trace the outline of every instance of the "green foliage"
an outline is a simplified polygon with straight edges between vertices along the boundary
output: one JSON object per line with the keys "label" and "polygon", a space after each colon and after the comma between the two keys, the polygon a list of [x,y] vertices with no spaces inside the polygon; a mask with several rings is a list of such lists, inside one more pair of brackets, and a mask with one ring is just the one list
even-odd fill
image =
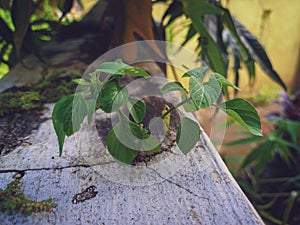
{"label": "green foliage", "polygon": [[239,70],[241,67],[241,62],[245,63],[249,75],[250,85],[253,84],[255,77],[255,69],[254,62],[257,62],[270,78],[280,85],[285,89],[287,88],[278,74],[273,68],[268,56],[263,47],[254,35],[250,32],[230,14],[229,10],[223,7],[219,1],[193,0],[187,0],[175,1],[175,0],[170,3],[162,18],[161,26],[169,26],[182,16],[186,16],[190,22],[187,34],[181,45],[184,46],[195,36],[199,36],[198,41],[197,51],[200,50],[199,54],[213,70],[226,76],[229,64],[228,60],[232,54],[234,61],[233,69],[235,74],[235,85],[238,86],[240,78]]}
{"label": "green foliage", "polygon": [[[23,0],[22,1],[16,0],[7,1],[5,0],[0,3],[0,45],[1,49],[0,54],[0,65],[4,64],[10,67],[14,65],[25,56],[32,53],[34,54],[43,61],[38,52],[40,47],[45,41],[49,41],[56,32],[56,29],[61,25],[62,19],[70,10],[74,0],[65,0],[63,5],[59,7],[61,1],[52,1],[44,0],[46,1]],[[56,7],[60,8],[63,14],[59,20],[55,14]]]}
{"label": "green foliage", "polygon": [[300,169],[300,141],[298,137],[300,136],[300,115],[299,106],[300,92],[295,94],[294,98],[290,98],[287,94],[282,94],[282,101],[280,101],[282,113],[274,113],[270,115],[271,121],[274,125],[274,129],[263,137],[258,137],[252,136],[230,143],[230,145],[247,144],[247,145],[256,143],[256,145],[252,150],[245,158],[241,167],[241,175],[237,177],[237,180],[260,214],[265,220],[277,224],[299,224],[300,219],[298,211],[300,206],[299,202],[300,198],[300,181],[299,177]]}
{"label": "green foliage", "polygon": [[20,186],[20,179],[15,179],[10,183],[8,184],[6,189],[4,190],[0,189],[0,211],[8,214],[17,213],[21,213],[27,216],[31,215],[32,213],[44,211],[48,212],[53,210],[53,208],[56,208],[56,204],[52,203],[52,199],[49,198],[49,199],[38,202],[30,199],[27,199],[23,192],[21,190],[19,186]]}
{"label": "green foliage", "polygon": [[[52,115],[52,120],[58,139],[60,156],[62,152],[65,136],[69,136],[78,131],[86,115],[89,122],[92,115],[99,108],[108,113],[114,112],[118,115],[119,121],[110,131],[106,139],[108,150],[113,157],[123,163],[130,164],[136,157],[140,151],[158,151],[160,143],[155,136],[151,134],[150,129],[154,125],[163,121],[164,125],[164,131],[167,132],[170,125],[170,113],[182,106],[189,111],[195,111],[200,108],[208,107],[214,104],[221,93],[223,86],[237,88],[220,75],[215,73],[210,74],[208,82],[204,82],[206,67],[202,67],[190,70],[182,76],[190,80],[189,91],[184,88],[180,82],[172,82],[168,83],[161,88],[162,93],[173,91],[180,91],[182,94],[182,101],[173,107],[166,106],[162,111],[160,118],[151,121],[148,127],[144,127],[144,119],[146,111],[146,105],[143,100],[133,99],[129,94],[126,87],[122,86],[121,80],[125,74],[147,78],[151,77],[145,71],[127,65],[118,59],[116,62],[107,62],[102,64],[85,79],[76,79],[75,82],[80,85],[81,91],[69,97],[63,98],[56,103]],[[255,110],[252,105],[241,99],[235,99],[236,105],[229,101],[219,105],[226,113],[234,112],[233,117],[238,122],[244,125],[249,131],[255,135],[261,135],[260,125],[260,121]],[[194,147],[200,137],[200,127],[196,122],[186,117],[182,117],[176,137],[176,141],[181,151],[186,154]],[[106,74],[106,78],[100,82],[100,77],[101,73]],[[129,111],[130,116],[125,115],[124,108]],[[242,103],[242,109],[237,105]],[[226,106],[230,109],[226,111]]]}

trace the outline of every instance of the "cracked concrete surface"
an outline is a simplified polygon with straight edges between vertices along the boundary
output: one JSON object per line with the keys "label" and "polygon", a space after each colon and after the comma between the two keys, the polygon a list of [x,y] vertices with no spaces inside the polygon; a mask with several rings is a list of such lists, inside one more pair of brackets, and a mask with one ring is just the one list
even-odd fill
{"label": "cracked concrete surface", "polygon": [[[58,158],[58,146],[51,119],[48,119],[27,139],[32,144],[28,146],[20,146],[12,152],[0,158],[0,189],[5,188],[8,183],[13,180],[13,175],[17,172],[24,171],[25,175],[21,178],[21,187],[27,197],[39,201],[50,197],[59,206],[52,212],[35,213],[28,217],[17,214],[11,215],[0,213],[0,220],[2,225],[9,224],[94,224],[238,224],[264,224],[234,180],[205,133],[202,133],[202,141],[186,156],[180,153],[176,146],[172,146],[172,152],[158,155],[152,163],[146,165],[142,164],[135,167],[119,164],[112,159],[97,135],[95,127],[84,125],[80,132],[74,136],[66,139],[63,156]],[[97,195],[93,198],[77,204],[72,204],[72,199],[75,194],[81,192],[91,185],[96,186]],[[50,118],[53,104],[48,104],[49,111],[43,117]],[[95,117],[105,118],[104,114],[98,113]]]}

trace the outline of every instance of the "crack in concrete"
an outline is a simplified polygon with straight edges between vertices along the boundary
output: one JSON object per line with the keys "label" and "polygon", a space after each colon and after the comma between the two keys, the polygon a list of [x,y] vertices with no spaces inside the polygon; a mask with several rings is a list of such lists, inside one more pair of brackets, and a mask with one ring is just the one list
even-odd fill
{"label": "crack in concrete", "polygon": [[115,161],[109,161],[107,162],[95,164],[89,165],[91,164],[84,164],[72,165],[60,167],[51,167],[37,168],[19,169],[7,169],[1,170],[0,168],[0,174],[3,173],[9,173],[16,172],[16,173],[32,171],[42,171],[57,170],[61,170],[71,168],[79,168],[77,167],[89,168],[95,166],[104,165],[112,163],[115,163]]}
{"label": "crack in concrete", "polygon": [[209,203],[209,199],[205,197],[201,196],[200,196],[189,189],[169,179],[164,177],[158,172],[154,169],[149,167],[148,166],[146,162],[146,168],[156,173],[159,177],[168,182],[186,191],[196,197],[207,200]]}

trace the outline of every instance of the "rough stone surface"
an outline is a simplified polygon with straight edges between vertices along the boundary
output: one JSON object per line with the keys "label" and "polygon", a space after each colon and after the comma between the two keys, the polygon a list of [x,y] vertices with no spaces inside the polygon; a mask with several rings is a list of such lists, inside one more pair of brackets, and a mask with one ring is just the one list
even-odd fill
{"label": "rough stone surface", "polygon": [[[21,178],[21,187],[27,197],[39,201],[50,197],[59,206],[52,212],[35,213],[28,217],[17,214],[11,215],[0,213],[1,224],[54,224],[178,224],[263,224],[261,219],[240,189],[226,167],[205,133],[201,134],[202,138],[195,148],[186,156],[180,153],[175,145],[170,152],[157,156],[152,163],[139,165],[135,167],[119,164],[112,159],[99,138],[94,126],[84,125],[78,134],[66,139],[63,156],[58,158],[58,147],[55,133],[52,126],[51,115],[53,104],[48,104],[49,111],[43,116],[48,119],[27,139],[32,144],[28,146],[20,146],[12,152],[0,158],[0,189],[5,188],[8,183],[13,180],[13,175],[18,171],[24,171],[25,175]],[[83,191],[88,187],[94,185],[99,193],[93,198],[77,204],[71,203],[74,195]],[[107,115],[100,112],[96,115],[96,119],[106,119]]]}

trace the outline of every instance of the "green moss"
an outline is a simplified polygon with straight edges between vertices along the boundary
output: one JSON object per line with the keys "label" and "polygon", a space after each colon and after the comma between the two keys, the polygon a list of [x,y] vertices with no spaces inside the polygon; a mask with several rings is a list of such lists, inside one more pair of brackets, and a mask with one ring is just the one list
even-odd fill
{"label": "green moss", "polygon": [[17,91],[19,92],[11,93],[9,92],[0,94],[0,116],[3,116],[10,113],[17,113],[23,110],[26,110],[40,107],[41,105],[42,99],[43,99],[39,92],[33,91],[28,91],[22,92],[24,91]]}
{"label": "green moss", "polygon": [[[43,103],[55,102],[59,100],[62,96],[66,96],[74,93],[76,88],[76,84],[72,80],[79,77],[81,75],[78,73],[72,72],[65,70],[58,70],[54,71],[39,83],[26,88],[28,91],[7,92],[0,94],[0,117],[4,116],[11,113],[18,113],[22,111],[41,107]],[[63,74],[68,74],[63,77],[60,76]]]}
{"label": "green moss", "polygon": [[[65,70],[57,70],[59,71],[54,71],[50,74],[42,82],[37,85],[34,86],[33,89],[39,92],[43,96],[45,101],[43,102],[55,102],[59,100],[62,96],[73,94],[77,86],[72,80],[81,76],[79,75],[81,74],[73,72],[69,72]],[[60,76],[63,74],[68,74],[63,77]]]}
{"label": "green moss", "polygon": [[26,198],[24,193],[21,190],[19,186],[20,186],[20,179],[16,179],[12,181],[12,182],[8,184],[6,189],[4,190],[0,189],[0,211],[8,214],[17,213],[21,213],[27,216],[32,214],[33,212],[37,212],[44,211],[48,212],[50,211],[58,205],[51,203],[53,199],[49,199],[38,202]]}

